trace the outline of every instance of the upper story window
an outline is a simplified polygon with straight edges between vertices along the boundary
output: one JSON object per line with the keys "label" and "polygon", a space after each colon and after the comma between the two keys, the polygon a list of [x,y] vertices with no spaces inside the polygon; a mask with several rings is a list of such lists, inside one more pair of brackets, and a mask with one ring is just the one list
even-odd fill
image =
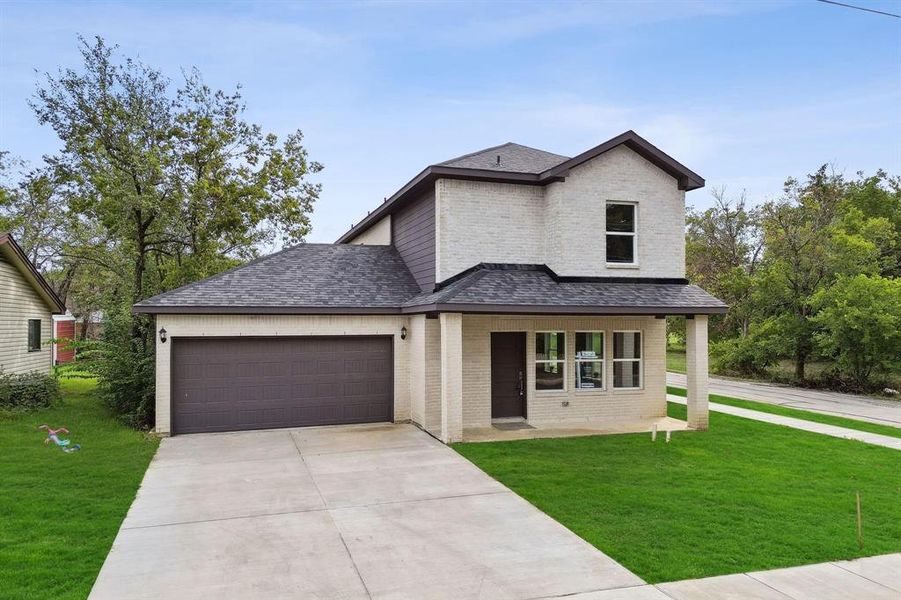
{"label": "upper story window", "polygon": [[636,205],[631,203],[608,202],[606,206],[606,263],[613,264],[633,265],[637,263],[637,248]]}
{"label": "upper story window", "polygon": [[559,391],[565,389],[565,334],[561,332],[536,332],[535,359],[535,369],[536,377],[535,381],[536,391]]}
{"label": "upper story window", "polygon": [[41,351],[41,319],[28,319],[28,352]]}

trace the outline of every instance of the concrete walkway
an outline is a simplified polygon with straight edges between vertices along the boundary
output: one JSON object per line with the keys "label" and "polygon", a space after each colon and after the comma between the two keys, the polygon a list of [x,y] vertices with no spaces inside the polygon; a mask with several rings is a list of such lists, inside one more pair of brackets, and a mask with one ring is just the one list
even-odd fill
{"label": "concrete walkway", "polygon": [[781,569],[674,582],[572,596],[572,600],[832,600],[898,600],[901,596],[901,554],[893,554],[848,561],[841,561]]}
{"label": "concrete walkway", "polygon": [[265,598],[519,599],[566,596],[592,591],[644,585],[642,580],[446,447],[413,426],[388,424],[180,436],[163,440],[89,596],[92,600]]}
{"label": "concrete walkway", "polygon": [[[825,424],[789,417],[711,402],[709,404],[710,410],[731,415],[768,423],[779,425],[845,439],[854,440],[894,449],[901,450],[901,438],[897,438]],[[667,394],[668,401],[685,405],[686,401],[685,397]]]}
{"label": "concrete walkway", "polygon": [[[901,400],[884,400],[866,396],[800,388],[780,385],[710,377],[709,382],[709,392],[713,394],[768,403],[888,425],[901,427]],[[684,388],[686,384],[686,375],[669,372],[667,376],[667,384]]]}

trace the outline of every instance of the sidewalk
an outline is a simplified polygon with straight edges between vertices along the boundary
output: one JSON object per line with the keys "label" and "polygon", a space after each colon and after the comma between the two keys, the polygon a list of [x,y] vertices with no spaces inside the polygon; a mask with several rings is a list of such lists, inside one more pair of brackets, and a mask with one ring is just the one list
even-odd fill
{"label": "sidewalk", "polygon": [[[732,379],[727,379],[711,376],[709,380],[708,393],[778,405],[887,425],[901,427],[901,400],[880,399],[867,396],[794,387],[782,385]],[[686,388],[686,376],[682,374],[667,372],[667,385]]]}
{"label": "sidewalk", "polygon": [[[901,450],[901,438],[897,438],[799,419],[716,403],[710,401],[709,406],[710,410],[740,417],[822,434],[830,436],[864,442],[897,450]],[[667,394],[668,401],[685,405],[687,400],[683,397]]]}
{"label": "sidewalk", "polygon": [[586,593],[566,597],[570,600],[719,600],[723,599],[774,600],[896,600],[901,597],[901,554],[891,554],[848,561],[839,561],[773,570],[730,575]]}

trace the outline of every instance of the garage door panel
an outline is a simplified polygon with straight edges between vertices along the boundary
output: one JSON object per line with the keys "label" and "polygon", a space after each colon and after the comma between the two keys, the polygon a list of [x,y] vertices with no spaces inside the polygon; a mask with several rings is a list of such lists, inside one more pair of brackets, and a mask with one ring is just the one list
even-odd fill
{"label": "garage door panel", "polygon": [[386,337],[361,337],[346,336],[329,338],[210,338],[173,340],[172,365],[173,433],[180,433],[390,421],[393,415],[393,365],[391,339]]}

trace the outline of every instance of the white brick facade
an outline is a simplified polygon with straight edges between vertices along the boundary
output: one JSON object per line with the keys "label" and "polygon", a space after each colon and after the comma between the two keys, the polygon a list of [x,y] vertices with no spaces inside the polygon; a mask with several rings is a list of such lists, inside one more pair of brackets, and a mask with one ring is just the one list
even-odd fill
{"label": "white brick facade", "polygon": [[[539,186],[442,179],[436,182],[437,241],[436,256],[436,280],[441,281],[481,262],[546,264],[560,275],[581,276],[614,276],[684,278],[684,192],[679,189],[675,179],[627,147],[621,145],[571,170],[565,181]],[[605,226],[606,201],[632,202],[637,204],[637,265],[632,267],[606,265]]]}
{"label": "white brick facade", "polygon": [[346,243],[357,245],[390,245],[392,242],[391,216],[387,215],[357,236]]}
{"label": "white brick facade", "polygon": [[480,262],[541,264],[545,262],[544,201],[544,187],[444,179],[436,181],[436,280],[440,282]]}
{"label": "white brick facade", "polygon": [[[582,423],[628,421],[666,416],[666,391],[665,320],[648,317],[562,317],[464,315],[463,328],[463,415],[464,429],[491,426],[491,403],[490,342],[491,332],[516,331],[526,333],[526,383],[527,421],[535,423]],[[535,391],[535,331],[563,331],[566,335],[566,389],[562,391]],[[605,350],[605,390],[575,390],[574,382],[575,335],[577,331],[604,331]],[[640,390],[613,390],[613,331],[638,330],[642,332],[643,384]]]}
{"label": "white brick facade", "polygon": [[[162,314],[156,316],[156,329],[166,328],[168,338],[186,337],[297,336],[390,335],[394,340],[394,421],[407,421],[411,419],[410,387],[410,345],[407,340],[400,340],[401,327],[410,328],[409,318],[400,316],[339,316],[251,315],[200,315]],[[156,432],[170,433],[171,377],[171,341],[164,343],[156,342]]]}

